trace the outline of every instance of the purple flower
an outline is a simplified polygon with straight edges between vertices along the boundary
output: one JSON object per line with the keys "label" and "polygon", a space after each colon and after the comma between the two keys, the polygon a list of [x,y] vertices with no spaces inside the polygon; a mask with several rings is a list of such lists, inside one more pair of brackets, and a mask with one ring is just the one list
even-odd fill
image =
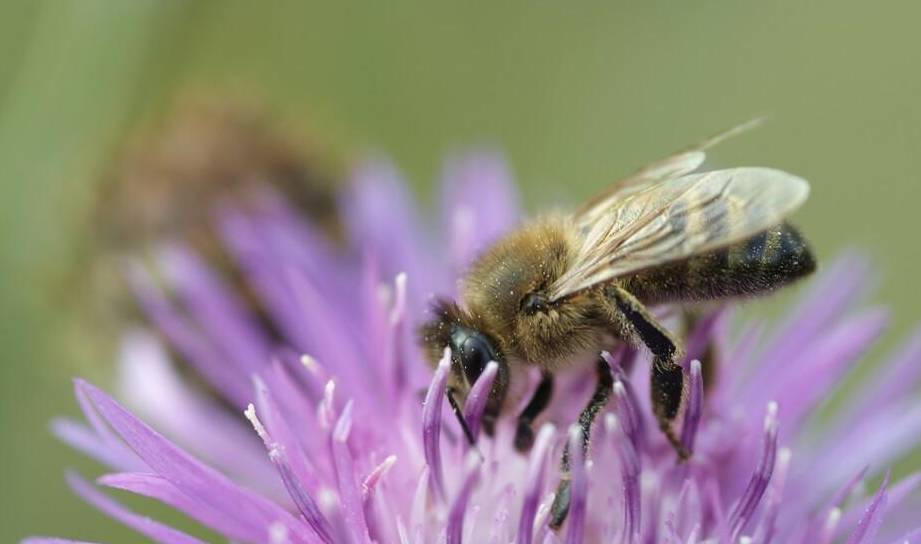
{"label": "purple flower", "polygon": [[[625,349],[604,355],[615,377],[609,411],[597,422],[587,457],[574,446],[570,517],[557,533],[547,524],[563,443],[579,438],[569,427],[589,391],[578,370],[562,386],[528,456],[514,451],[511,423],[500,420],[493,438],[481,433],[481,416],[497,368],[488,365],[468,397],[464,412],[478,446],[469,448],[444,399],[449,356],[433,371],[424,363],[413,333],[432,294],[453,295],[456,276],[477,252],[518,221],[517,197],[502,160],[482,153],[449,162],[445,171],[439,229],[419,220],[408,190],[391,165],[375,162],[359,169],[341,203],[348,243],[344,249],[329,243],[279,196],[266,191],[262,205],[241,210],[227,204],[215,212],[216,229],[264,309],[258,316],[204,261],[179,240],[164,245],[153,262],[129,264],[127,275],[151,327],[123,334],[118,390],[131,412],[98,388],[78,379],[74,392],[87,421],[57,420],[52,426],[57,436],[111,470],[92,482],[70,472],[71,489],[98,509],[159,543],[195,543],[201,540],[126,509],[104,492],[108,487],[149,497],[173,507],[231,541],[261,543],[665,543],[726,542],[824,543],[921,542],[916,473],[891,484],[886,468],[911,451],[921,435],[921,404],[912,396],[921,379],[921,333],[863,377],[834,416],[818,425],[814,414],[885,329],[887,313],[860,307],[870,283],[865,259],[850,254],[829,265],[780,324],[736,323],[729,310],[705,318],[687,340],[689,387],[679,431],[692,460],[681,464],[653,424],[647,391],[648,356]],[[209,393],[182,378],[173,359],[186,361],[208,385]],[[696,360],[711,342],[718,346],[718,365],[710,376]],[[28,542],[71,542],[36,538]]]}

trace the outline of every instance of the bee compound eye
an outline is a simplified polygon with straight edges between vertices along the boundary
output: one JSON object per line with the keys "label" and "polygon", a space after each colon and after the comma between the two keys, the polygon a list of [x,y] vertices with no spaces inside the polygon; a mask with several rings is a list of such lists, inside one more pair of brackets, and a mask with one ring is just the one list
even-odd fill
{"label": "bee compound eye", "polygon": [[473,330],[462,327],[458,327],[452,335],[452,351],[456,354],[463,369],[464,375],[471,386],[482,373],[488,363],[493,360],[498,360],[498,355],[490,340],[483,334]]}
{"label": "bee compound eye", "polygon": [[462,349],[462,360],[465,374],[471,386],[481,374],[490,360],[490,349],[486,340],[479,335],[474,335],[467,338]]}

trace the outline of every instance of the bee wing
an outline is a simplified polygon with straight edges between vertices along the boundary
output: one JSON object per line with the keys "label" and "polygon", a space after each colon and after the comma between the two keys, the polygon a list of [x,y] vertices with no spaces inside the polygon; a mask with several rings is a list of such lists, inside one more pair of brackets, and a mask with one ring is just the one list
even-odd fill
{"label": "bee wing", "polygon": [[684,150],[645,166],[633,174],[616,182],[588,201],[578,210],[577,215],[590,220],[603,213],[612,203],[612,199],[622,198],[624,194],[647,186],[692,173],[702,165],[706,158],[706,150],[720,143],[725,140],[758,126],[765,120],[761,116],[718,133]]}
{"label": "bee wing", "polygon": [[747,167],[686,175],[643,186],[632,186],[615,194],[605,209],[595,209],[591,215],[577,215],[574,219],[581,236],[581,243],[574,263],[549,289],[550,299],[558,299],[604,281],[654,266],[686,258],[743,240],[779,223],[806,200],[809,190],[808,182],[785,172],[767,168]]}

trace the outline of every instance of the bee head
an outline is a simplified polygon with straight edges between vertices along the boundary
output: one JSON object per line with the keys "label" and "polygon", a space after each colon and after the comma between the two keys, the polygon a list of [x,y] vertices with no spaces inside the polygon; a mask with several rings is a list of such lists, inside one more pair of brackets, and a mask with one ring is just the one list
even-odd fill
{"label": "bee head", "polygon": [[432,307],[433,318],[421,327],[421,338],[431,364],[435,365],[442,356],[445,346],[451,349],[451,373],[447,387],[461,399],[465,399],[470,389],[483,372],[490,361],[495,361],[499,366],[497,375],[490,392],[484,417],[487,421],[494,420],[497,416],[505,397],[508,383],[508,365],[497,341],[472,317],[454,303],[438,299]]}

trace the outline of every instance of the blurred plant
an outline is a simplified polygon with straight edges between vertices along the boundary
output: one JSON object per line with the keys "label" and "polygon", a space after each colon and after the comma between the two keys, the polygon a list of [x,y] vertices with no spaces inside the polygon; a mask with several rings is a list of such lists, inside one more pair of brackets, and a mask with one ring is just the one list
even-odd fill
{"label": "blurred plant", "polygon": [[182,240],[204,258],[251,303],[254,299],[249,287],[234,267],[215,230],[213,218],[219,206],[229,203],[246,210],[261,205],[259,195],[266,186],[283,195],[289,203],[332,239],[339,236],[338,219],[335,210],[335,187],[339,181],[334,167],[296,139],[283,133],[256,107],[226,100],[217,100],[196,96],[184,96],[167,116],[157,118],[119,151],[119,158],[105,171],[91,217],[91,239],[85,261],[91,263],[89,277],[93,284],[88,300],[79,300],[95,318],[108,316],[105,322],[119,327],[137,306],[126,293],[120,271],[125,258],[145,258],[164,240]]}

